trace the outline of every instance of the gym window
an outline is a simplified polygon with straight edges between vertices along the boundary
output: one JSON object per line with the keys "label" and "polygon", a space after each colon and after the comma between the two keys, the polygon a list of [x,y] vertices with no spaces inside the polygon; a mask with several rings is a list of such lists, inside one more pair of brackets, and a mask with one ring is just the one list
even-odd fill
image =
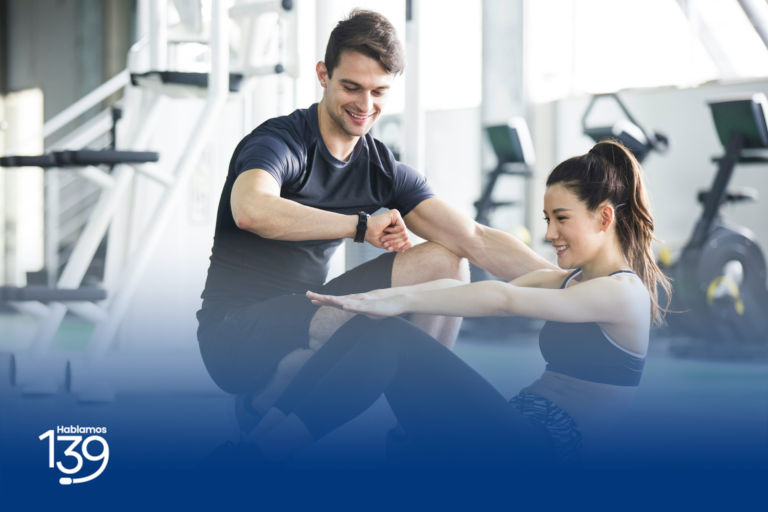
{"label": "gym window", "polygon": [[694,87],[709,80],[729,81],[768,76],[768,49],[756,29],[764,26],[768,36],[768,4],[763,1],[740,0],[561,0],[539,0],[526,2],[526,60],[529,100],[535,103],[547,102],[567,97],[626,89],[665,86]]}

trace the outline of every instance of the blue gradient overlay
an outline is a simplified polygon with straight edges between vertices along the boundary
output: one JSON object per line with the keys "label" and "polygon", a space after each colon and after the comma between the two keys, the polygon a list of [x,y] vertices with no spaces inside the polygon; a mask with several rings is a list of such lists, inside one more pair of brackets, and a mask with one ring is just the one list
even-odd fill
{"label": "blue gradient overlay", "polygon": [[[650,351],[641,384],[634,401],[611,436],[606,436],[600,450],[577,470],[537,469],[514,464],[447,467],[441,463],[415,467],[397,467],[384,459],[384,436],[395,420],[383,397],[361,416],[319,442],[279,471],[259,472],[236,466],[214,475],[201,469],[200,462],[222,443],[236,438],[228,416],[234,398],[222,392],[180,391],[118,391],[114,403],[78,404],[76,396],[61,389],[56,396],[26,397],[10,385],[4,368],[0,390],[0,510],[86,510],[210,508],[248,507],[253,509],[428,510],[437,507],[468,510],[554,508],[585,509],[672,509],[733,510],[737,507],[764,507],[768,478],[768,366],[763,362],[717,362],[678,360]],[[63,472],[48,467],[48,442],[37,437],[60,426],[105,427],[111,457],[103,474],[91,482],[67,486],[58,484]],[[480,351],[460,344],[456,351],[484,375],[480,352],[497,353],[502,346],[485,345]],[[56,441],[55,460],[71,468],[75,460],[63,455],[70,442]],[[86,460],[77,477],[94,472],[101,463]],[[190,376],[168,373],[168,380],[188,381]],[[144,377],[139,369],[135,376],[137,389]],[[97,442],[88,447],[95,455],[101,450]],[[7,356],[0,361],[5,369]]]}

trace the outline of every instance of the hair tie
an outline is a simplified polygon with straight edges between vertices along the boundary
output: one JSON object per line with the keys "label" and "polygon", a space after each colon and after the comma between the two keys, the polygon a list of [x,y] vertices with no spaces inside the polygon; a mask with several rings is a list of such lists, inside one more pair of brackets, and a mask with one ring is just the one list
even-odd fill
{"label": "hair tie", "polygon": [[603,156],[599,150],[595,147],[591,148],[588,153],[601,157]]}

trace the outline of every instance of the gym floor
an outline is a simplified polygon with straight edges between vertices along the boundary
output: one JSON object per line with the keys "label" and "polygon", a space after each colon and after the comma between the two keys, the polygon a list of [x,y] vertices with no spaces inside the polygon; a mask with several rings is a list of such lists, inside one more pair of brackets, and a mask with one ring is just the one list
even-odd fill
{"label": "gym floor", "polygon": [[[744,467],[768,467],[768,361],[719,361],[674,358],[669,351],[669,340],[658,337],[652,339],[642,381],[634,400],[618,426],[611,456],[667,464],[672,460],[695,465],[714,461]],[[0,399],[3,405],[0,433],[4,450],[22,450],[24,443],[12,448],[21,438],[29,438],[40,444],[35,437],[52,426],[49,417],[55,417],[56,424],[101,425],[106,417],[118,425],[120,419],[151,418],[151,421],[134,421],[129,435],[135,439],[151,437],[174,463],[194,464],[227,440],[237,440],[229,417],[232,409],[232,396],[224,393],[118,393],[116,402],[84,406],[62,389],[56,396],[22,397],[19,390],[10,386],[7,354],[0,356]],[[395,419],[383,396],[364,414],[298,454],[293,464],[297,466],[377,467],[384,464],[384,443],[387,430],[394,425]],[[486,378],[506,397],[510,397],[539,377],[546,365],[538,349],[536,333],[510,335],[509,339],[481,340],[463,333],[457,342],[455,352]],[[34,331],[35,321],[26,317],[7,313],[0,315],[0,354],[24,346]],[[55,350],[81,350],[89,333],[89,326],[74,318],[67,318],[53,345]],[[114,435],[120,435],[119,428],[113,428]]]}

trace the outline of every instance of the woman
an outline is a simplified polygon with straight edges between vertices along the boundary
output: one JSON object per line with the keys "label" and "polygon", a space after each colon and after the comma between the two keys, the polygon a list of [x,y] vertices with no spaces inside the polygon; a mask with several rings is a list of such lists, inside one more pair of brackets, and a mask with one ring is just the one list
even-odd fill
{"label": "woman", "polygon": [[[310,360],[252,434],[250,452],[263,464],[279,461],[364,412],[383,392],[401,425],[429,459],[573,465],[581,458],[581,444],[590,446],[630,402],[642,374],[651,324],[663,321],[664,308],[658,306],[657,284],[669,292],[669,284],[655,263],[652,251],[653,221],[639,163],[621,144],[604,140],[582,156],[572,158],[558,165],[548,177],[544,205],[548,241],[556,248],[558,264],[564,271],[536,270],[509,283],[490,281],[468,284],[446,280],[343,297],[306,294],[315,304],[332,305],[360,314],[343,326]],[[405,312],[455,316],[519,315],[547,320],[540,334],[540,347],[548,366],[542,377],[508,401],[457,356],[399,316]]]}

